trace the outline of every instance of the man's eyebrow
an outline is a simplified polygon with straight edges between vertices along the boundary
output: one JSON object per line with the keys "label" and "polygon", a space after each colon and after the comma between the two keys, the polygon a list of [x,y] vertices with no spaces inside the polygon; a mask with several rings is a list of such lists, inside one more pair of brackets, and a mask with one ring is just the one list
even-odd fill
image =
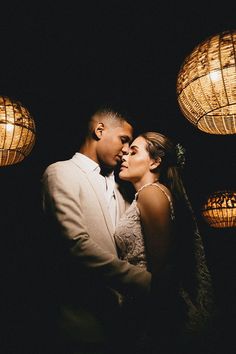
{"label": "man's eyebrow", "polygon": [[127,135],[122,135],[122,138],[124,138],[128,141],[126,142],[130,142],[132,139],[132,137]]}
{"label": "man's eyebrow", "polygon": [[130,149],[134,149],[138,150],[139,149],[138,146],[134,145],[130,146]]}

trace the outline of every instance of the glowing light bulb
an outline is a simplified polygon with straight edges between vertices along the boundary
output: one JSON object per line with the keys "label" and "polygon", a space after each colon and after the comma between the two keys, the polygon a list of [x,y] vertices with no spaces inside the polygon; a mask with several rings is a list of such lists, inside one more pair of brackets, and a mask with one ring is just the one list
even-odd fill
{"label": "glowing light bulb", "polygon": [[12,132],[14,128],[14,125],[9,123],[7,123],[6,126],[6,131],[8,132]]}
{"label": "glowing light bulb", "polygon": [[219,71],[212,71],[214,72],[210,72],[209,75],[212,81],[219,81],[221,79],[221,75]]}

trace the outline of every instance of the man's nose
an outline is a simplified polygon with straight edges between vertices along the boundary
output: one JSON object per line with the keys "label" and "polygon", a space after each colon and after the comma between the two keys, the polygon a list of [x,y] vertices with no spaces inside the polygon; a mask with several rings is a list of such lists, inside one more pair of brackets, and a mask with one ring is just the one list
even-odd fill
{"label": "man's nose", "polygon": [[122,148],[122,151],[123,155],[127,155],[129,152],[129,143],[125,143]]}

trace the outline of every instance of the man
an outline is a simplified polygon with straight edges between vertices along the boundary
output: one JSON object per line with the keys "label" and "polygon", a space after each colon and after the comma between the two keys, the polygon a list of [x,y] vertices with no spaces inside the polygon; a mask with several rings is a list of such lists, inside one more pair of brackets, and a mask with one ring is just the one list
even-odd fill
{"label": "man", "polygon": [[[87,134],[79,151],[69,160],[57,162],[49,166],[43,174],[43,194],[44,208],[49,218],[59,230],[63,237],[59,240],[65,248],[58,258],[58,270],[61,286],[57,293],[60,299],[60,333],[64,338],[66,348],[65,353],[70,353],[68,346],[71,345],[71,352],[78,350],[84,353],[89,353],[89,345],[93,354],[100,347],[105,350],[108,343],[109,353],[111,353],[109,342],[116,330],[116,320],[119,315],[119,303],[123,294],[129,293],[134,296],[144,296],[148,294],[151,280],[151,274],[124,261],[119,260],[113,236],[116,223],[128,205],[120,193],[114,178],[114,170],[121,161],[123,154],[127,154],[133,131],[131,124],[119,113],[107,108],[96,111],[89,121]],[[58,250],[58,244],[54,247]],[[123,339],[119,337],[119,342]]]}

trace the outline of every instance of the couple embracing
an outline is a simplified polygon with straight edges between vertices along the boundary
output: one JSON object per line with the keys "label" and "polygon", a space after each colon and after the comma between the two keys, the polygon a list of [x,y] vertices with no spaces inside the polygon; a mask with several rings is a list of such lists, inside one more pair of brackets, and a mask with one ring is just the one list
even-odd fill
{"label": "couple embracing", "polygon": [[[56,333],[53,345],[57,352],[65,354],[166,353],[184,353],[184,344],[187,352],[189,343],[194,343],[193,338],[204,332],[211,317],[212,307],[212,287],[201,238],[196,223],[181,177],[181,169],[183,164],[184,152],[180,145],[174,145],[168,137],[156,132],[146,132],[133,139],[132,122],[122,114],[110,108],[103,108],[95,112],[88,121],[87,133],[79,150],[71,159],[54,163],[47,167],[43,176],[43,206],[54,237],[56,258],[55,262],[58,312],[55,319]],[[122,182],[121,187],[127,185],[134,190],[133,201],[128,201],[117,180]]]}

